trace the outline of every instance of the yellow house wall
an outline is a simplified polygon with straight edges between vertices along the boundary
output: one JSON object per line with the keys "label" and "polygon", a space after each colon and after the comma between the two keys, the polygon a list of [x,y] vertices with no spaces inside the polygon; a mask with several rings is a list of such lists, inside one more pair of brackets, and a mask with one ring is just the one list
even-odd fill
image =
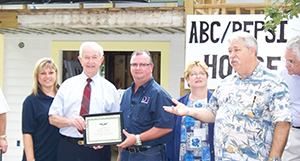
{"label": "yellow house wall", "polygon": [[[96,43],[100,44],[104,49],[104,53],[106,51],[133,51],[139,49],[145,49],[151,51],[160,51],[161,53],[161,79],[160,81],[163,88],[168,91],[169,89],[169,58],[170,50],[169,52],[170,46],[169,48],[170,44],[169,42],[119,42],[105,42],[101,41]],[[62,57],[61,52],[65,50],[79,50],[80,44],[84,41],[53,41],[52,44],[51,58],[61,67],[61,65]]]}
{"label": "yellow house wall", "polygon": [[4,72],[3,74],[4,70],[4,35],[0,34],[0,65],[1,63],[0,68],[0,79],[1,77],[0,82],[0,88],[3,89],[3,83],[4,77],[3,79],[4,75]]}

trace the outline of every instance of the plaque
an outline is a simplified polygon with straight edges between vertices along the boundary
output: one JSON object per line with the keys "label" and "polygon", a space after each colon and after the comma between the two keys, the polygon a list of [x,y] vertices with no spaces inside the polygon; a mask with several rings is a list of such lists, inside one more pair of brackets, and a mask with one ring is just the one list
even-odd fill
{"label": "plaque", "polygon": [[84,142],[84,146],[88,147],[101,145],[112,145],[121,143],[123,139],[122,131],[123,127],[122,112],[113,112],[109,113],[94,114],[90,114],[82,115],[86,122],[86,130],[83,131]]}

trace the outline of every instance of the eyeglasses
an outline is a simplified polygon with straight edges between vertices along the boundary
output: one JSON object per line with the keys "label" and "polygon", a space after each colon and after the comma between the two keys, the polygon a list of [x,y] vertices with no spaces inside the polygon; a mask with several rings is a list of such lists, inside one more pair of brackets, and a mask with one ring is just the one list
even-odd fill
{"label": "eyeglasses", "polygon": [[293,60],[286,60],[286,58],[284,57],[282,57],[282,61],[286,64],[292,67],[292,66],[297,65],[300,61],[297,62]]}
{"label": "eyeglasses", "polygon": [[143,63],[137,64],[138,63],[133,63],[129,65],[133,68],[137,68],[139,66],[140,67],[144,67],[152,65],[151,63],[145,64],[147,63]]}
{"label": "eyeglasses", "polygon": [[88,57],[90,56],[84,56],[83,59],[85,61],[89,61],[91,58],[94,62],[95,61],[97,60],[101,57],[97,56]]}
{"label": "eyeglasses", "polygon": [[191,73],[189,76],[194,78],[198,76],[205,76],[207,74],[203,73],[197,73],[199,74],[195,73]]}

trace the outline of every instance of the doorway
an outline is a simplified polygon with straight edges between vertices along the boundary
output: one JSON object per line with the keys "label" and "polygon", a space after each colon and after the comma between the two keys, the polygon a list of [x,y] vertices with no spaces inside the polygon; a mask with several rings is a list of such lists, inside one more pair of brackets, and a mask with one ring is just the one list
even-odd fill
{"label": "doorway", "polygon": [[[105,76],[105,78],[115,85],[116,89],[125,89],[129,87],[133,81],[130,71],[130,58],[133,51],[105,51],[104,54],[105,59],[102,66],[99,68],[100,75]],[[79,51],[73,51],[63,51],[62,76],[62,83],[66,79],[73,76],[82,73],[82,67],[78,59]],[[161,58],[161,52],[154,51],[150,51],[153,60],[154,66],[153,73],[153,77],[158,84],[160,84],[160,80]]]}

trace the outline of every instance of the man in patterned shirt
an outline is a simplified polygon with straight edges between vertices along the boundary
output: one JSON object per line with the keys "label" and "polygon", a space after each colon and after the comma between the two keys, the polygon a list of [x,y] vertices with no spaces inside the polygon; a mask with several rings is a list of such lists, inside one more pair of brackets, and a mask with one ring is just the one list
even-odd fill
{"label": "man in patterned shirt", "polygon": [[166,111],[180,115],[187,115],[205,122],[215,122],[215,135],[214,139],[215,147],[215,160],[242,161],[256,160],[267,161],[280,160],[281,155],[286,143],[289,132],[290,124],[292,120],[290,109],[290,98],[286,83],[257,60],[257,41],[251,34],[243,32],[237,32],[232,34],[229,40],[229,54],[230,64],[236,72],[223,80],[214,92],[206,108],[187,108],[182,104],[173,99],[173,102],[178,105],[175,107],[164,107]]}

